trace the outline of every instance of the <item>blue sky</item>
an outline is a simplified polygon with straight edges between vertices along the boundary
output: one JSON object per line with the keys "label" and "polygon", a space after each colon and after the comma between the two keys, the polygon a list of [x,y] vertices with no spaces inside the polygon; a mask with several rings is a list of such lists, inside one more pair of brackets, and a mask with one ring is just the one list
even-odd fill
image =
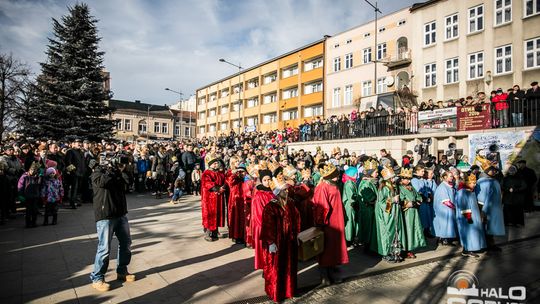
{"label": "blue sky", "polygon": [[[116,99],[133,100],[137,99],[154,104],[172,104],[178,97],[164,90],[165,86],[183,92],[185,97],[193,94],[197,88],[236,72],[234,67],[218,62],[219,57],[249,67],[319,39],[326,34],[331,35],[372,20],[374,12],[364,0],[140,0],[93,0],[87,2],[93,15],[98,19],[99,34],[102,38],[100,47],[105,53],[105,66],[111,74],[111,88]],[[30,66],[35,74],[39,74],[39,63],[45,60],[47,37],[52,37],[52,18],[58,19],[67,13],[67,6],[73,5],[78,1],[62,0],[0,0],[0,53],[10,53]],[[403,0],[385,0],[378,3],[384,15],[419,1]]]}

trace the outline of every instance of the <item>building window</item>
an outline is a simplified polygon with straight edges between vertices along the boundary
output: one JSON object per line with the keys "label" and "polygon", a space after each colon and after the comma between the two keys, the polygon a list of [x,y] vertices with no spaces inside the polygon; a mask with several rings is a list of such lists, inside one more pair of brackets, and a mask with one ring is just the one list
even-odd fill
{"label": "building window", "polygon": [[304,115],[302,116],[307,117],[322,116],[323,112],[323,106],[321,105],[317,105],[319,106],[304,107]]}
{"label": "building window", "polygon": [[276,95],[274,92],[273,94],[265,95],[263,100],[263,104],[267,104],[272,103],[276,101]]}
{"label": "building window", "polygon": [[154,133],[160,133],[161,131],[161,124],[158,122],[154,122]]}
{"label": "building window", "polygon": [[229,106],[227,105],[223,106],[221,106],[220,109],[220,114],[227,114],[229,111]]}
{"label": "building window", "polygon": [[499,25],[511,22],[512,20],[512,1],[510,0],[495,0],[495,25]]}
{"label": "building window", "polygon": [[252,89],[258,87],[259,83],[259,82],[258,78],[255,78],[248,81],[248,89]]}
{"label": "building window", "polygon": [[220,94],[221,98],[226,97],[229,95],[229,89],[225,89],[221,91]]}
{"label": "building window", "polygon": [[352,39],[348,39],[346,42],[346,44],[348,44],[352,43]]}
{"label": "building window", "polygon": [[512,72],[512,45],[508,45],[504,46],[495,48],[495,74],[498,74]]}
{"label": "building window", "polygon": [[380,27],[378,31],[380,32],[378,33],[384,32],[386,29],[384,26],[382,27]]}
{"label": "building window", "polygon": [[240,124],[240,120],[235,120],[231,122],[233,123],[232,124],[233,128],[239,128]]}
{"label": "building window", "polygon": [[340,106],[340,88],[335,88],[333,89],[332,102],[332,108],[336,108]]}
{"label": "building window", "polygon": [[242,90],[243,86],[240,84],[237,85],[233,87],[233,91],[236,95],[237,94],[239,93],[243,91]]}
{"label": "building window", "polygon": [[317,59],[305,62],[304,65],[304,71],[306,72],[314,69],[319,68],[323,66],[323,58],[317,58]]}
{"label": "building window", "polygon": [[367,49],[363,49],[363,62],[364,64],[369,63],[372,61],[371,55],[372,56],[371,52],[371,48],[365,48]]}
{"label": "building window", "polygon": [[256,116],[251,116],[253,117],[248,117],[247,120],[247,126],[257,126],[258,124],[258,117]]}
{"label": "building window", "polygon": [[447,84],[454,83],[459,81],[459,75],[458,77],[459,71],[459,63],[458,58],[453,58],[445,61],[445,66],[446,82]]}
{"label": "building window", "polygon": [[380,60],[386,57],[386,49],[387,51],[386,43],[382,43],[377,45],[377,60]]}
{"label": "building window", "polygon": [[189,127],[185,127],[184,130],[184,136],[187,137],[191,137],[191,128]]}
{"label": "building window", "polygon": [[283,69],[282,72],[282,78],[285,78],[293,76],[298,74],[298,66],[296,65],[291,67]]}
{"label": "building window", "polygon": [[237,102],[233,104],[232,107],[232,111],[234,112],[238,112],[240,111],[241,103]]}
{"label": "building window", "polygon": [[132,129],[132,120],[130,119],[125,119],[124,122],[124,130],[127,131],[131,131]]}
{"label": "building window", "polygon": [[424,26],[424,46],[428,46],[433,44],[436,43],[436,22],[434,21],[432,22],[426,23]]}
{"label": "building window", "polygon": [[[204,104],[206,102],[206,98],[204,97],[200,98],[199,97],[198,104],[200,105]],[[215,95],[213,95],[209,98],[212,98],[213,97],[212,101],[215,100]]]}
{"label": "building window", "polygon": [[118,130],[122,130],[123,123],[122,119],[118,119],[117,122],[116,129]]}
{"label": "building window", "polygon": [[147,125],[145,121],[140,121],[138,125],[138,129],[139,133],[146,133],[147,131]]}
{"label": "building window", "polygon": [[268,84],[273,82],[276,81],[277,77],[277,73],[273,73],[271,74],[265,75],[264,78],[264,84]]}
{"label": "building window", "polygon": [[350,105],[352,104],[353,94],[353,87],[352,85],[349,85],[345,86],[345,92],[344,101],[344,105]]}
{"label": "building window", "polygon": [[285,120],[290,120],[297,119],[298,117],[298,111],[296,110],[291,110],[289,111],[284,111],[282,114],[282,120],[287,121]]}
{"label": "building window", "polygon": [[205,116],[205,112],[199,112],[198,115],[198,119],[205,119],[206,115]]}
{"label": "building window", "polygon": [[199,133],[201,134],[205,133],[205,126],[200,126],[199,129]]}
{"label": "building window", "polygon": [[215,132],[216,130],[216,125],[214,124],[210,124],[209,127],[209,132]]}
{"label": "building window", "polygon": [[254,107],[259,105],[259,102],[258,97],[254,97],[247,100],[247,107],[249,108]]}
{"label": "building window", "polygon": [[366,38],[370,36],[370,35],[369,31],[368,33],[365,33],[363,37]]}
{"label": "building window", "polygon": [[526,0],[525,3],[525,17],[528,17],[533,15],[540,14],[540,1],[536,0]]}
{"label": "building window", "polygon": [[161,130],[163,134],[168,134],[168,123],[162,123],[162,128]]}
{"label": "building window", "polygon": [[362,82],[362,96],[367,96],[371,95],[372,86],[372,82],[370,81],[366,81]]}
{"label": "building window", "polygon": [[351,53],[345,55],[345,69],[349,69],[353,67],[353,54]]}
{"label": "building window", "polygon": [[399,21],[398,21],[397,25],[398,27],[403,25],[407,22],[405,21],[407,20],[403,19]]}
{"label": "building window", "polygon": [[484,16],[483,5],[480,5],[469,9],[469,17],[468,21],[469,25],[469,33],[472,33],[483,30],[484,26]]}
{"label": "building window", "polygon": [[220,124],[220,130],[224,131],[228,129],[228,124],[227,122],[223,122],[221,123]]}
{"label": "building window", "polygon": [[341,61],[340,57],[337,57],[333,59],[333,71],[335,72],[340,71],[341,67]]}
{"label": "building window", "polygon": [[216,116],[216,108],[212,108],[214,109],[210,109],[209,112],[208,117],[212,117]]}
{"label": "building window", "polygon": [[318,82],[314,83],[306,84],[304,86],[304,94],[309,94],[322,91],[323,86],[322,82]]}
{"label": "building window", "polygon": [[540,36],[539,38],[535,38],[530,40],[525,41],[525,52],[526,68],[531,68],[540,67]]}
{"label": "building window", "polygon": [[388,92],[387,91],[387,86],[385,82],[385,78],[380,78],[378,79],[377,80],[377,94],[384,93]]}
{"label": "building window", "polygon": [[459,34],[458,25],[458,14],[453,14],[455,15],[447,16],[445,19],[445,39],[448,40],[452,39],[457,38]]}
{"label": "building window", "polygon": [[477,53],[471,54],[468,56],[469,60],[469,69],[468,78],[471,79],[475,79],[480,78],[484,76],[484,72],[483,65],[484,61],[483,52],[479,52]]}
{"label": "building window", "polygon": [[274,113],[270,113],[266,114],[263,115],[263,123],[266,124],[271,123],[275,123],[277,120],[277,116],[275,112]]}
{"label": "building window", "polygon": [[175,125],[174,128],[174,135],[176,136],[180,135],[180,127],[179,125]]}
{"label": "building window", "polygon": [[294,87],[296,88],[293,88],[285,90],[282,91],[282,99],[286,99],[293,98],[298,96],[298,88]]}
{"label": "building window", "polygon": [[435,63],[425,64],[425,81],[424,85],[427,89],[427,87],[431,87],[436,85],[436,65]]}

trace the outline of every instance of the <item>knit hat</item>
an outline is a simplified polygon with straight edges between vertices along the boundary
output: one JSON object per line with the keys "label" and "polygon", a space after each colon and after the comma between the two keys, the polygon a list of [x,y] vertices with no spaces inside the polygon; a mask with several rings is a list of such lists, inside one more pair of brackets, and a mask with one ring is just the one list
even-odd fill
{"label": "knit hat", "polygon": [[47,168],[45,175],[46,173],[46,176],[52,175],[56,175],[56,170],[54,168],[50,167],[51,168]]}
{"label": "knit hat", "polygon": [[358,173],[358,169],[356,167],[352,166],[350,167],[345,170],[345,174],[350,177],[352,178],[356,178]]}
{"label": "knit hat", "polygon": [[261,180],[266,176],[270,176],[268,177],[272,178],[272,172],[270,170],[266,169],[262,170],[260,170],[258,171],[259,179]]}

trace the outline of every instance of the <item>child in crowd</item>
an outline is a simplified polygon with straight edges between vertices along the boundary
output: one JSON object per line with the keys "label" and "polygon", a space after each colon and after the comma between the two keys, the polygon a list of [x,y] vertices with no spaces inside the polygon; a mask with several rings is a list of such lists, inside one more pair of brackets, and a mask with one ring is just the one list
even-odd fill
{"label": "child in crowd", "polygon": [[196,164],[195,165],[194,169],[192,172],[191,179],[193,184],[195,195],[199,196],[200,195],[201,179],[202,172],[200,168],[200,164],[198,163]]}
{"label": "child in crowd", "polygon": [[41,178],[39,175],[39,170],[40,166],[38,162],[34,162],[30,167],[20,178],[18,182],[18,187],[19,201],[24,202],[26,209],[25,219],[26,221],[26,228],[33,228],[38,226],[36,224],[38,212],[38,205],[40,198],[40,190]]}
{"label": "child in crowd", "polygon": [[52,225],[57,225],[57,216],[59,205],[64,195],[64,190],[61,181],[57,177],[57,171],[53,168],[48,168],[45,173],[45,178],[42,186],[41,195],[45,202],[44,226],[48,225],[48,220],[49,216],[52,216]]}
{"label": "child in crowd", "polygon": [[179,199],[183,194],[183,190],[185,185],[185,178],[186,174],[184,170],[181,168],[179,168],[179,172],[177,177],[174,183],[174,188],[173,195],[170,203],[177,204]]}

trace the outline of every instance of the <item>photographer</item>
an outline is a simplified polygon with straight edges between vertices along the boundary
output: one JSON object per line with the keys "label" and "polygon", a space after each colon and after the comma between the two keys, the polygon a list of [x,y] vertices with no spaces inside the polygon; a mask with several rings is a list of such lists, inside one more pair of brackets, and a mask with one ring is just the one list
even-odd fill
{"label": "photographer", "polygon": [[95,259],[94,269],[90,276],[92,283],[92,287],[99,291],[109,291],[110,285],[103,280],[108,267],[111,241],[114,233],[117,237],[119,243],[117,267],[117,280],[129,282],[135,281],[135,275],[129,273],[127,269],[131,259],[131,239],[128,219],[126,218],[127,210],[127,206],[125,194],[125,187],[129,181],[124,173],[127,159],[123,157],[107,159],[102,154],[99,166],[95,161],[90,163],[90,167],[93,171],[90,177],[94,191],[93,196],[93,202],[98,240],[98,246]]}

